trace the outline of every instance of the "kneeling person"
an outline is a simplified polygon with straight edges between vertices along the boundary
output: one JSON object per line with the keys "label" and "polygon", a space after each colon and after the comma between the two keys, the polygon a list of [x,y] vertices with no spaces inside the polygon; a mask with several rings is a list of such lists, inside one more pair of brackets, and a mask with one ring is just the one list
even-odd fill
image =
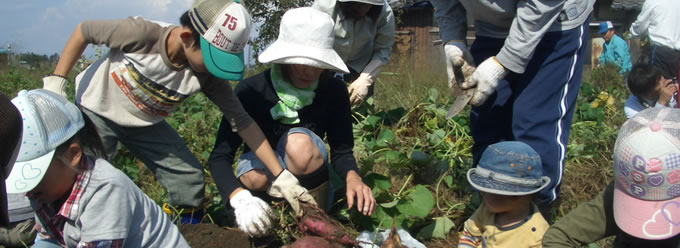
{"label": "kneeling person", "polygon": [[[224,199],[230,199],[230,204],[234,208],[239,228],[253,236],[264,235],[271,226],[271,209],[264,201],[251,195],[250,191],[268,191],[270,196],[286,198],[298,215],[303,214],[298,202],[313,201],[325,209],[332,200],[329,180],[329,157],[322,137],[326,137],[330,148],[330,160],[335,171],[346,182],[346,195],[349,209],[356,203],[358,211],[368,216],[375,210],[375,200],[370,189],[360,178],[353,154],[353,138],[351,113],[348,92],[343,82],[332,77],[329,70],[347,72],[347,67],[333,49],[333,22],[327,14],[311,8],[300,8],[287,11],[282,18],[278,39],[259,56],[259,62],[272,64],[271,68],[239,83],[235,89],[235,93],[245,109],[262,129],[269,143],[276,144],[275,152],[285,169],[278,176],[267,169],[251,150],[245,149],[239,159],[236,178],[231,166],[237,150],[243,143],[242,139],[231,131],[228,120],[223,119],[218,132],[214,149],[209,160],[209,168]],[[299,180],[304,189],[309,189],[315,199],[305,199],[304,194],[289,196],[280,193],[281,183],[289,180]]]}

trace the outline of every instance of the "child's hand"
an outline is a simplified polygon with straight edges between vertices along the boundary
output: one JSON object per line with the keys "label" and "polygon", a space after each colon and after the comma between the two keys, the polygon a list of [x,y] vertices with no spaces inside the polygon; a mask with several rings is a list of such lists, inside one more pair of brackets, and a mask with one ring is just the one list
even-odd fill
{"label": "child's hand", "polygon": [[672,80],[668,79],[661,83],[663,84],[659,93],[659,98],[658,102],[659,104],[663,104],[664,106],[668,105],[671,99],[677,90],[677,86]]}

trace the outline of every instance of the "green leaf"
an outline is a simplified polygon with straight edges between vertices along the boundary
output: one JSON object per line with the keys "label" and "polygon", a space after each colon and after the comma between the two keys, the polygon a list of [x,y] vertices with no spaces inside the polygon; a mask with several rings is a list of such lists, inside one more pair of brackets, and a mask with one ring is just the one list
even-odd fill
{"label": "green leaf", "polygon": [[427,129],[431,130],[435,130],[438,129],[437,124],[437,117],[430,119],[426,121],[425,121],[424,125]]}
{"label": "green leaf", "polygon": [[402,153],[398,151],[390,150],[385,153],[385,160],[388,166],[389,167],[394,169],[403,167],[407,164],[404,162],[408,159],[405,154]]}
{"label": "green leaf", "polygon": [[436,221],[428,225],[421,229],[417,236],[422,239],[436,238],[445,239],[449,231],[454,227],[454,223],[447,217],[439,217],[434,219]]}
{"label": "green leaf", "polygon": [[365,178],[364,179],[365,182],[369,187],[374,188],[376,187],[380,189],[385,190],[389,189],[391,187],[391,183],[390,179],[385,176],[375,173],[371,173]]}
{"label": "green leaf", "polygon": [[430,88],[428,98],[431,103],[435,103],[437,100],[439,96],[439,92],[434,88]]}
{"label": "green leaf", "polygon": [[395,135],[394,134],[391,130],[387,129],[384,129],[380,134],[376,143],[377,146],[382,148],[387,147],[386,143],[390,143],[395,139]]}
{"label": "green leaf", "polygon": [[430,163],[433,159],[431,156],[423,152],[418,151],[414,151],[410,154],[410,158],[413,163],[418,166],[424,166]]}
{"label": "green leaf", "polygon": [[364,120],[366,121],[366,125],[372,129],[374,129],[378,126],[377,125],[381,120],[381,118],[377,116],[369,116]]}
{"label": "green leaf", "polygon": [[400,200],[394,200],[394,201],[378,204],[381,206],[385,208],[391,208],[397,205],[399,201]]}
{"label": "green leaf", "polygon": [[447,185],[448,187],[452,187],[453,183],[453,177],[451,175],[447,175],[445,176],[444,176],[443,180]]}
{"label": "green leaf", "polygon": [[434,206],[434,199],[431,193],[425,186],[421,185],[416,185],[408,196],[410,199],[402,204],[397,205],[397,209],[403,214],[411,216],[419,217],[423,218],[427,216]]}

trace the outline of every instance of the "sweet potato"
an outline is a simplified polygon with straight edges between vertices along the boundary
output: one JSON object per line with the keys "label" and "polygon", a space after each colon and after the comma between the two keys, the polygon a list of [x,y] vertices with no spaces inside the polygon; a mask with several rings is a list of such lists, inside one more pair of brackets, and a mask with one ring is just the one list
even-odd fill
{"label": "sweet potato", "polygon": [[337,242],[343,245],[354,246],[358,246],[359,242],[349,237],[345,231],[341,228],[339,224],[325,214],[323,210],[311,205],[304,204],[302,205],[304,212],[303,216],[298,223],[299,229],[304,233],[308,233],[320,236],[328,240]]}
{"label": "sweet potato", "polygon": [[401,240],[399,235],[396,230],[395,223],[396,225],[396,215],[393,220],[393,224],[390,233],[384,243],[380,248],[404,248],[406,247],[401,244]]}
{"label": "sweet potato", "polygon": [[281,247],[283,248],[340,248],[344,246],[336,242],[330,241],[322,237],[314,236],[306,236],[297,240],[293,244],[286,246]]}

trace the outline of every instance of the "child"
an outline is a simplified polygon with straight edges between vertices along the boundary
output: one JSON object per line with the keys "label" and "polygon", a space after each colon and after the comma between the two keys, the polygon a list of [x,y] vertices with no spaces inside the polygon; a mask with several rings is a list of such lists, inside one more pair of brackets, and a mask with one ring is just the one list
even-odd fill
{"label": "child", "polygon": [[542,236],[549,226],[538,210],[538,208],[532,201],[535,194],[547,186],[550,182],[550,178],[543,176],[540,157],[531,147],[524,143],[515,141],[509,141],[492,144],[483,152],[478,166],[468,171],[467,177],[470,184],[481,193],[483,203],[464,224],[464,230],[460,238],[458,247],[540,247]]}
{"label": "child", "polygon": [[95,127],[89,119],[81,113],[77,106],[55,93],[41,89],[22,91],[11,101],[19,110],[23,119],[23,136],[19,153],[14,167],[5,183],[8,193],[25,193],[31,201],[31,205],[35,213],[39,236],[36,240],[36,247],[64,246],[69,247],[188,247],[187,243],[165,213],[125,175],[102,158],[103,151],[102,145]]}
{"label": "child", "polygon": [[632,70],[628,78],[628,88],[632,94],[627,100],[624,107],[624,112],[627,118],[631,118],[641,110],[652,107],[678,107],[677,96],[677,83],[664,77],[662,73],[655,65],[643,64],[637,64]]}
{"label": "child", "polygon": [[680,247],[680,198],[680,126],[680,109],[662,108],[651,108],[642,111],[626,122],[622,126],[614,148],[614,183],[608,185],[606,189],[590,202],[583,204],[563,217],[546,232],[543,241],[543,247],[580,247],[610,236],[616,236],[613,247]]}
{"label": "child", "polygon": [[[74,63],[81,55],[87,44],[104,44],[110,48],[109,53],[77,76],[75,102],[83,107],[83,111],[93,122],[102,138],[107,158],[111,159],[116,155],[119,141],[151,170],[161,185],[167,189],[169,204],[195,218],[185,220],[197,223],[201,217],[200,211],[204,205],[204,168],[187,147],[184,141],[165,120],[186,98],[202,91],[224,114],[230,125],[230,132],[237,132],[276,176],[283,171],[261,130],[244,109],[234,94],[229,80],[241,80],[243,71],[243,50],[248,40],[251,27],[251,19],[246,9],[236,0],[195,0],[191,8],[180,17],[181,26],[164,26],[139,18],[130,18],[122,20],[86,21],[78,25],[67,43],[55,69],[54,74],[43,79],[43,87],[66,97],[66,78]],[[289,181],[284,191],[301,188],[296,181]]]}

